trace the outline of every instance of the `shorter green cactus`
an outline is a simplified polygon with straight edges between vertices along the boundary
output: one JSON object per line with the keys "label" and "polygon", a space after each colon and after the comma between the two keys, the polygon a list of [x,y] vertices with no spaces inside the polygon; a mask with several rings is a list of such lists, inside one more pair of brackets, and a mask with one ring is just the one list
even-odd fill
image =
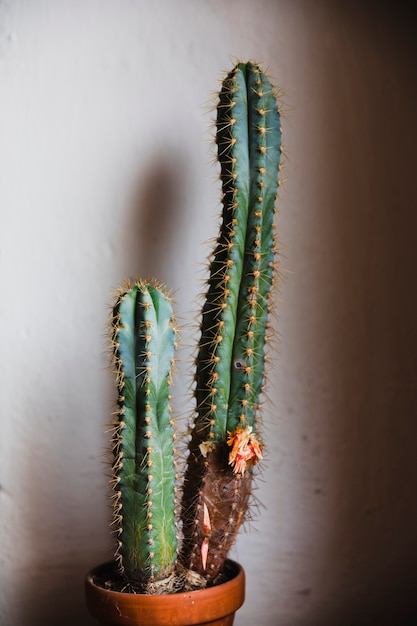
{"label": "shorter green cactus", "polygon": [[176,331],[170,298],[160,285],[138,282],[122,289],[117,297],[111,322],[112,342],[118,389],[118,408],[113,441],[113,472],[115,523],[118,535],[118,556],[123,573],[128,580],[137,583],[146,590],[156,589],[158,581],[171,577],[175,567],[177,548],[176,509],[176,485],[174,459],[174,440],[175,436],[170,404],[170,389],[176,339]]}

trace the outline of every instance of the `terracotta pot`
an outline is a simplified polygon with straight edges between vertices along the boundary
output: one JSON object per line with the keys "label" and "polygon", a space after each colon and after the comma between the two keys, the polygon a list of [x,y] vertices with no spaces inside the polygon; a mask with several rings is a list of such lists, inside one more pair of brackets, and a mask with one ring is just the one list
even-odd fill
{"label": "terracotta pot", "polygon": [[105,576],[110,579],[113,563],[107,563],[96,568],[87,575],[85,585],[87,606],[91,614],[104,626],[122,625],[129,626],[233,626],[235,611],[244,603],[245,587],[245,576],[243,568],[236,562],[229,560],[228,564],[234,575],[229,581],[210,588],[189,592],[185,592],[169,595],[159,595],[155,596],[118,592],[105,589],[94,582],[95,578]]}

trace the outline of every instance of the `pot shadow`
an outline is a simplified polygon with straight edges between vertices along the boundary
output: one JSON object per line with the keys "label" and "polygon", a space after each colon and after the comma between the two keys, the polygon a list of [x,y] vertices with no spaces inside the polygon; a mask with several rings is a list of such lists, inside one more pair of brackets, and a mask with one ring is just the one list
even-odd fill
{"label": "pot shadow", "polygon": [[[114,403],[114,389],[102,376],[105,365],[98,361],[103,350],[95,346],[80,366],[79,350],[86,347],[73,344],[64,365],[58,347],[51,347],[50,363],[55,372],[43,371],[35,387],[28,391],[28,414],[42,416],[46,427],[36,431],[36,440],[27,447],[31,451],[22,461],[25,466],[27,496],[22,504],[26,523],[26,558],[19,568],[18,595],[13,603],[16,624],[39,626],[72,625],[89,626],[97,623],[89,615],[85,604],[83,583],[85,575],[92,567],[112,558],[114,543],[109,530],[111,519],[107,469],[103,470],[103,463],[107,466],[108,435],[105,431]],[[124,258],[119,264],[146,276],[151,268],[164,280],[170,280],[171,255],[175,245],[177,224],[181,217],[182,161],[176,157],[175,165],[157,155],[144,172],[139,175],[125,217],[125,226],[117,246]],[[106,312],[95,302],[94,319],[105,321]],[[91,332],[100,338],[100,328],[94,325]],[[97,403],[90,399],[95,389],[98,398]],[[82,424],[88,414],[88,427]],[[50,382],[54,377],[56,382],[53,387]]]}
{"label": "pot shadow", "polygon": [[[73,625],[87,626],[94,624],[86,612],[83,588],[83,580],[91,565],[111,556],[109,525],[111,520],[106,495],[108,490],[107,477],[102,470],[105,442],[102,416],[107,413],[110,400],[104,393],[98,403],[96,416],[86,408],[83,397],[76,393],[66,395],[54,388],[48,386],[49,373],[45,371],[42,376],[37,389],[33,391],[28,415],[43,415],[44,428],[36,430],[36,437],[28,448],[28,453],[21,461],[26,473],[25,490],[26,496],[21,505],[25,520],[20,551],[25,547],[25,558],[20,565],[13,592],[18,594],[13,604],[14,618],[11,623],[34,626]],[[63,370],[62,384],[72,389],[79,387],[79,361],[75,357],[64,364],[60,354],[52,355],[52,360]],[[82,422],[86,415],[96,422],[96,428],[83,428]]]}

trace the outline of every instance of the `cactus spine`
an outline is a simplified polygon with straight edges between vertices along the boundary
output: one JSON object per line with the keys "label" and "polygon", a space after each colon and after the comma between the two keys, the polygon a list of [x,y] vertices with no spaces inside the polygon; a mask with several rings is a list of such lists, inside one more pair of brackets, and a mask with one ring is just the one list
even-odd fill
{"label": "cactus spine", "polygon": [[177,550],[175,498],[174,435],[170,404],[170,388],[176,333],[170,299],[160,286],[139,281],[133,286],[129,285],[119,293],[113,312],[112,327],[113,350],[118,386],[118,409],[114,440],[113,480],[115,495],[115,522],[119,536],[118,555],[125,577],[130,581],[137,581],[147,592],[156,590],[159,580],[167,578],[173,573]]}
{"label": "cactus spine", "polygon": [[187,567],[209,580],[213,580],[220,570],[248,506],[251,468],[262,457],[261,444],[256,434],[259,399],[264,383],[264,354],[274,270],[275,237],[273,226],[281,151],[280,116],[274,91],[269,80],[257,65],[239,63],[223,82],[219,98],[216,140],[220,165],[223,196],[222,224],[210,269],[207,296],[202,313],[201,337],[197,359],[196,388],[197,416],[190,446],[190,456],[183,497],[184,541],[183,559]]}

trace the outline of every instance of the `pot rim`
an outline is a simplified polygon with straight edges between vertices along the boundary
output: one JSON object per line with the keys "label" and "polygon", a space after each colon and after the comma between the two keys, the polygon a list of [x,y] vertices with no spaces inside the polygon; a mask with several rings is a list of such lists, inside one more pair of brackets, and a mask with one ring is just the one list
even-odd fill
{"label": "pot rim", "polygon": [[[138,594],[107,589],[94,582],[94,576],[113,565],[113,561],[101,564],[90,571],[87,575],[85,581],[85,587],[88,609],[93,616],[108,623],[130,625],[128,624],[142,623],[151,626],[157,626],[164,623],[159,615],[157,619],[151,613],[157,608],[170,618],[166,623],[175,626],[180,626],[184,624],[191,626],[203,623],[201,616],[210,612],[212,620],[220,619],[235,612],[242,606],[245,596],[245,573],[243,567],[235,561],[227,558],[227,562],[236,573],[231,579],[214,586],[191,591],[182,591],[173,594],[159,595]],[[142,622],[134,621],[140,613]],[[205,621],[210,624],[210,619]]]}

